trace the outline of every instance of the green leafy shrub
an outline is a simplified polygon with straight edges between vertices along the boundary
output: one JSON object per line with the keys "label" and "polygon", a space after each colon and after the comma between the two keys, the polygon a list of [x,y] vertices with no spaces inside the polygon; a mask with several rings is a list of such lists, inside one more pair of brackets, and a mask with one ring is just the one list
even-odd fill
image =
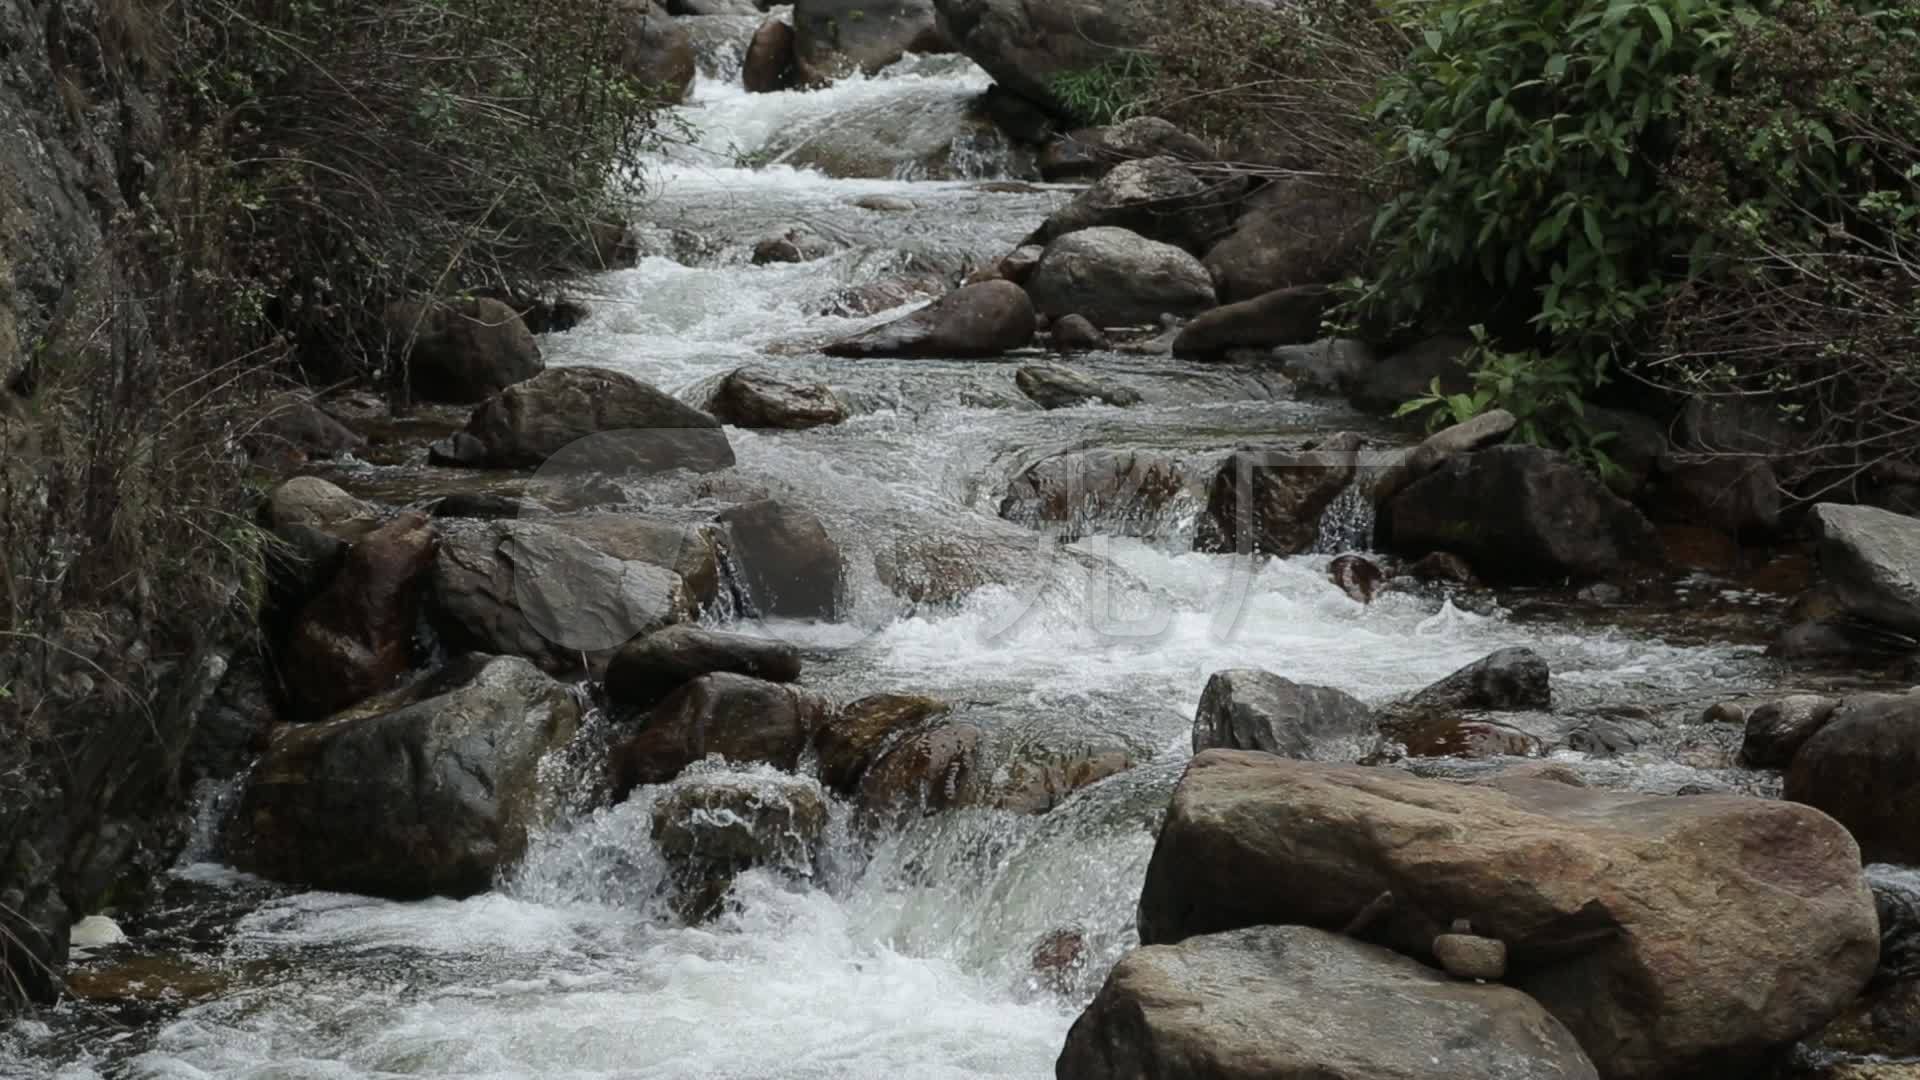
{"label": "green leafy shrub", "polygon": [[1078,123],[1085,125],[1108,125],[1142,115],[1147,104],[1156,69],[1154,58],[1142,52],[1125,51],[1097,66],[1056,74],[1047,87]]}

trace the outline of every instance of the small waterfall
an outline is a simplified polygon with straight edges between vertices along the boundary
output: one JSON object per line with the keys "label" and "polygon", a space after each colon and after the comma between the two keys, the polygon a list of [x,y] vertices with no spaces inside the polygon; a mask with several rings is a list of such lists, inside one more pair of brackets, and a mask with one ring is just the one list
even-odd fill
{"label": "small waterfall", "polygon": [[751,40],[764,18],[758,15],[682,16],[674,20],[675,25],[685,29],[693,45],[699,76],[719,83],[739,84],[747,50]]}
{"label": "small waterfall", "polygon": [[1314,554],[1337,554],[1372,550],[1375,516],[1370,475],[1362,470],[1322,512],[1315,543],[1310,551]]}
{"label": "small waterfall", "polygon": [[219,854],[221,837],[226,820],[233,810],[246,777],[245,772],[223,780],[203,779],[195,785],[193,793],[193,812],[187,841],[176,860],[176,868],[214,860]]}

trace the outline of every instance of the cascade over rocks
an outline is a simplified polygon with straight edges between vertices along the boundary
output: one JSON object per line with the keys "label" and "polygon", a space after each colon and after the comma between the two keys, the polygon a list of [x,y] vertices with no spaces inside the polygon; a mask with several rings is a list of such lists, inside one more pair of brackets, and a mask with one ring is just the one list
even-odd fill
{"label": "cascade over rocks", "polygon": [[520,858],[528,830],[542,821],[537,775],[540,757],[570,740],[580,715],[573,693],[519,658],[473,656],[407,689],[321,723],[280,727],[247,782],[235,816],[230,846],[239,866],[267,877],[322,888],[401,898],[432,895],[465,896],[489,889],[496,873]]}
{"label": "cascade over rocks", "polygon": [[1095,379],[1065,366],[1053,364],[1024,365],[1016,372],[1015,383],[1019,390],[1043,409],[1067,408],[1092,401],[1114,406],[1129,406],[1141,403],[1141,395],[1132,388]]}
{"label": "cascade over rocks", "polygon": [[1096,227],[1073,232],[1052,241],[1026,285],[1035,310],[1051,319],[1078,313],[1100,327],[1151,325],[1163,314],[1194,315],[1216,305],[1211,280],[1197,259],[1180,248],[1148,239],[1124,228]]}
{"label": "cascade over rocks", "polygon": [[764,21],[750,40],[743,62],[742,78],[745,89],[750,93],[774,93],[791,89],[799,84],[800,76],[795,57],[795,30],[788,19],[776,14]]}
{"label": "cascade over rocks", "polygon": [[476,408],[463,432],[433,445],[433,457],[442,463],[472,466],[595,472],[658,472],[681,468],[703,473],[732,466],[735,455],[715,418],[623,373],[592,367],[555,368],[506,389]]}
{"label": "cascade over rocks", "polygon": [[420,607],[418,581],[434,563],[438,541],[426,515],[409,511],[371,533],[351,547],[339,571],[298,617],[286,647],[283,668],[289,704],[305,719],[319,719],[389,687],[411,668],[413,632]]}
{"label": "cascade over rocks", "polygon": [[945,701],[919,695],[884,693],[863,697],[832,712],[815,735],[821,779],[830,788],[843,794],[854,794],[870,764],[904,733],[925,726],[929,719],[946,713],[950,707]]}
{"label": "cascade over rocks", "polygon": [[902,318],[826,346],[822,352],[836,357],[967,358],[991,357],[1029,345],[1035,333],[1035,308],[1026,291],[1009,281],[988,281],[961,287],[929,305]]}
{"label": "cascade over rocks", "polygon": [[1440,549],[1462,556],[1488,576],[1509,582],[1599,578],[1620,570],[1633,561],[1658,557],[1658,534],[1636,508],[1613,494],[1588,472],[1554,452],[1528,445],[1501,445],[1456,457],[1409,485],[1381,506],[1377,534],[1387,547],[1413,556]]}
{"label": "cascade over rocks", "polygon": [[1355,455],[1363,443],[1359,435],[1343,431],[1301,450],[1239,450],[1223,461],[1209,488],[1207,515],[1213,531],[1196,540],[1196,550],[1290,555],[1308,551],[1318,539],[1320,520],[1326,509],[1352,481],[1356,471]]}
{"label": "cascade over rocks", "polygon": [[479,403],[502,389],[538,375],[544,368],[538,345],[517,311],[498,299],[483,298],[454,301],[403,301],[390,304],[383,315],[390,354],[403,369],[406,386],[414,400],[460,404]]}
{"label": "cascade over rocks", "polygon": [[1322,318],[1331,301],[1331,292],[1325,286],[1314,285],[1285,288],[1243,301],[1215,308],[1194,318],[1173,341],[1173,354],[1185,359],[1215,359],[1233,349],[1274,347],[1310,343],[1320,336]]}
{"label": "cascade over rocks", "polygon": [[843,573],[843,562],[839,548],[814,514],[770,498],[724,510],[716,519],[725,529],[729,548],[756,612],[765,616],[829,619],[837,613]]}
{"label": "cascade over rocks", "polygon": [[1362,932],[1366,938],[1421,957],[1456,918],[1469,917],[1477,933],[1508,944],[1510,984],[1535,998],[1576,1036],[1603,1076],[1620,1080],[1737,1072],[1830,1019],[1858,994],[1874,971],[1879,945],[1872,897],[1860,872],[1859,849],[1836,821],[1791,803],[1734,796],[1648,796],[1583,789],[1548,779],[1502,776],[1474,786],[1416,778],[1393,770],[1299,762],[1259,753],[1211,750],[1196,756],[1176,790],[1149,867],[1138,910],[1141,942],[1160,945],[1263,923],[1340,929],[1387,891],[1394,899]]}
{"label": "cascade over rocks", "polygon": [[1171,523],[1169,516],[1204,494],[1204,476],[1196,474],[1196,464],[1160,451],[1091,449],[1054,455],[1037,461],[1012,480],[998,511],[1003,518],[1027,525],[1061,525],[1065,536],[1076,539],[1096,530],[1149,537],[1161,535]]}
{"label": "cascade over rocks", "polygon": [[673,867],[679,911],[691,922],[715,914],[738,873],[755,868],[771,868],[793,877],[810,878],[829,816],[825,794],[817,783],[801,777],[730,773],[685,777],[659,798],[652,810],[652,835],[663,856]]}
{"label": "cascade over rocks", "polygon": [[636,786],[670,782],[688,766],[714,753],[735,764],[765,763],[792,772],[826,714],[826,704],[806,691],[729,672],[718,672],[693,679],[658,704],[644,721],[639,732],[613,749],[616,797],[622,798]]}
{"label": "cascade over rocks", "polygon": [[619,648],[608,663],[605,680],[609,697],[623,704],[649,708],[698,676],[719,672],[741,674],[772,682],[793,682],[799,679],[803,665],[797,648],[783,641],[677,624],[634,639]]}
{"label": "cascade over rocks", "polygon": [[1371,710],[1363,702],[1335,688],[1299,683],[1261,669],[1232,669],[1213,673],[1204,689],[1193,723],[1192,746],[1195,753],[1214,748],[1256,750],[1291,758],[1343,760],[1353,756],[1347,752],[1375,735]]}
{"label": "cascade over rocks", "polygon": [[981,730],[970,723],[956,722],[925,727],[896,741],[870,765],[859,781],[859,802],[871,816],[901,820],[917,813],[932,813],[968,805],[977,797],[977,779]]}
{"label": "cascade over rocks", "polygon": [[1377,209],[1363,194],[1306,178],[1294,178],[1272,183],[1252,196],[1230,232],[1207,250],[1203,259],[1223,303],[1233,303],[1289,287],[1332,284],[1357,270]]}
{"label": "cascade over rocks", "polygon": [[1818,552],[1821,576],[1844,612],[1908,635],[1920,636],[1920,519],[1872,507],[1825,503],[1814,506],[1813,517],[1821,536]]}
{"label": "cascade over rocks", "polygon": [[1204,181],[1185,165],[1172,157],[1154,157],[1121,162],[1064,206],[1051,214],[1027,242],[1043,245],[1063,235],[1091,227],[1117,227],[1194,252],[1201,252],[1226,226],[1230,205],[1237,193],[1237,184]]}
{"label": "cascade over rocks", "polygon": [[794,0],[792,15],[794,30],[794,55],[802,82],[819,87],[856,71],[871,75],[910,53],[939,53],[952,51],[953,47],[936,25],[933,0]]}
{"label": "cascade over rocks", "polygon": [[791,381],[764,367],[752,366],[737,369],[725,377],[707,401],[707,411],[723,423],[743,428],[769,428],[797,430],[839,423],[847,419],[848,409],[827,385],[819,383],[805,384]]}
{"label": "cascade over rocks", "polygon": [[1164,21],[1164,6],[1148,0],[1053,0],[1044,4],[1024,0],[935,0],[940,28],[953,45],[989,73],[996,82],[1060,117],[1072,114],[1051,90],[1056,78],[1100,67],[1125,51],[1146,48]]}
{"label": "cascade over rocks", "polygon": [[1598,1074],[1568,1029],[1524,993],[1504,986],[1463,984],[1393,951],[1303,926],[1261,926],[1135,949],[1119,961],[1099,993],[1071,1028],[1055,1071],[1059,1080],[1393,1080],[1597,1080]]}
{"label": "cascade over rocks", "polygon": [[633,637],[692,616],[686,581],[673,569],[650,561],[607,554],[547,523],[526,521],[501,521],[448,527],[432,573],[434,619],[445,637],[458,647],[525,657],[552,673],[578,672],[584,656],[588,671],[602,670],[616,648]]}
{"label": "cascade over rocks", "polygon": [[1795,753],[1786,775],[1784,798],[1814,806],[1844,824],[1857,840],[1863,856],[1868,862],[1920,863],[1920,742],[1920,691],[1900,694],[1860,694],[1845,699]]}

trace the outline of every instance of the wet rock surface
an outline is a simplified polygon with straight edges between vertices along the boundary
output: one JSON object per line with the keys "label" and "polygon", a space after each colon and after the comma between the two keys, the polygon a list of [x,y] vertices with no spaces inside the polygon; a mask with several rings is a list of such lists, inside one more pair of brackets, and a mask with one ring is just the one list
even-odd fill
{"label": "wet rock surface", "polygon": [[1258,750],[1290,758],[1343,760],[1351,757],[1352,747],[1370,741],[1374,731],[1371,709],[1359,700],[1335,688],[1300,684],[1273,673],[1255,669],[1219,671],[1209,678],[1194,720],[1192,745],[1195,753],[1210,749]]}

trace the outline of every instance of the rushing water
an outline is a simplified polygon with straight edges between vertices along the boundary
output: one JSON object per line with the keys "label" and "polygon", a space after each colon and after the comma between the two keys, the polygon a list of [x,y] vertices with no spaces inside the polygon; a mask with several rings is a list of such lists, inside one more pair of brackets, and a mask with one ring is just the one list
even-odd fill
{"label": "rushing water", "polygon": [[[1414,689],[1501,645],[1528,644],[1549,658],[1563,710],[1629,702],[1691,717],[1702,700],[1763,678],[1751,646],[1666,643],[1643,632],[1459,608],[1441,597],[1394,594],[1362,606],[1328,582],[1329,552],[1257,564],[1190,552],[1194,500],[1180,495],[1148,521],[1081,520],[1074,544],[999,515],[1024,469],[1053,455],[1115,446],[1205,463],[1238,444],[1368,425],[1333,408],[1281,400],[1270,377],[1114,352],[1086,365],[1141,392],[1143,406],[1036,412],[1013,389],[1015,363],[827,360],[818,343],[881,320],[820,314],[836,293],[916,266],[961,267],[1005,252],[1070,192],[916,179],[946,145],[945,176],[989,177],[1007,160],[968,124],[965,103],[986,81],[965,62],[945,58],[816,93],[752,96],[706,77],[684,116],[694,133],[652,176],[648,258],[593,282],[591,319],[544,344],[550,363],[612,366],[698,401],[717,376],[747,362],[830,383],[855,409],[847,424],[803,433],[729,432],[740,459],[726,492],[772,491],[818,513],[845,552],[850,575],[844,621],[743,627],[801,643],[811,686],[842,700],[881,690],[921,691],[963,703],[1001,762],[1043,748],[1119,746],[1146,764],[1089,788],[1043,817],[973,809],[922,821],[870,848],[839,828],[821,875],[801,884],[758,873],[739,881],[736,909],[706,927],[681,926],[655,898],[662,870],[648,834],[647,792],[625,805],[587,811],[539,839],[522,870],[488,896],[409,903],[279,889],[202,861],[180,871],[173,915],[221,910],[217,933],[183,936],[179,950],[219,974],[219,991],[117,1029],[75,1004],[5,1035],[0,1071],[166,1078],[568,1077],[572,1078],[1047,1077],[1070,1020],[1130,939],[1138,886],[1207,674],[1252,665],[1378,700]],[[747,256],[757,236],[802,222],[843,248],[809,265],[752,267]],[[1706,775],[1655,753],[1607,766],[1614,780],[1673,788]],[[1085,961],[1057,979],[1035,973],[1034,948],[1064,930],[1086,941]],[[431,490],[436,475],[417,465],[355,467],[363,489]],[[649,489],[648,506],[698,509],[709,493],[683,479]],[[954,603],[915,603],[899,583],[950,579]],[[1357,538],[1360,507],[1341,503],[1328,523]],[[871,194],[910,199],[912,210],[870,210],[854,204]],[[848,166],[835,179],[801,165],[821,160]],[[165,910],[145,932],[165,937]]]}

